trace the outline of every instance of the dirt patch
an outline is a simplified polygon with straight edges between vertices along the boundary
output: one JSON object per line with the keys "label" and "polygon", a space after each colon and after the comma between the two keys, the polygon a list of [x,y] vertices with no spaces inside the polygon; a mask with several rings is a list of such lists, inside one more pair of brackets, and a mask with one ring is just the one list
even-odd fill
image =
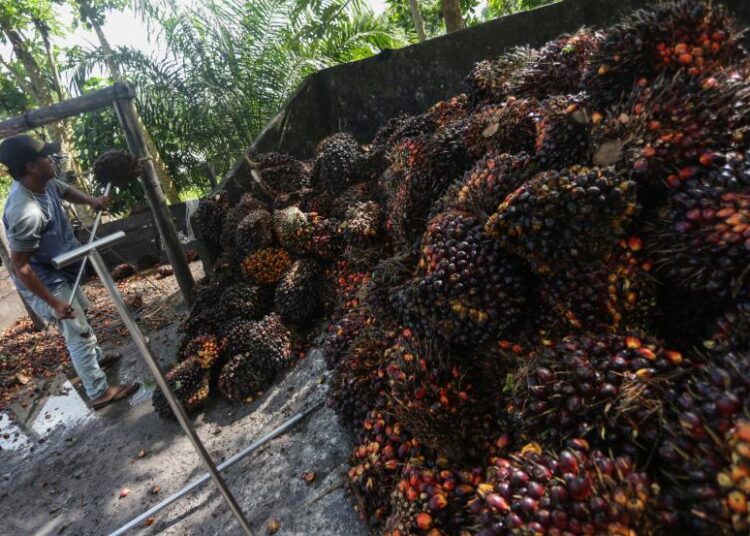
{"label": "dirt patch", "polygon": [[[123,361],[111,375],[120,380],[141,379],[147,386],[130,401],[83,417],[71,425],[62,423],[41,434],[17,422],[18,433],[25,435],[24,447],[18,450],[0,450],[0,515],[4,520],[3,531],[12,534],[106,535],[205,472],[177,424],[159,419],[153,411],[149,400],[154,384],[132,342],[114,349],[123,353]],[[265,534],[265,526],[275,518],[281,523],[277,534],[343,534],[355,536],[368,533],[365,526],[359,522],[346,496],[346,472],[351,443],[334,412],[323,406],[287,433],[275,439],[226,471],[225,477],[257,534]],[[325,366],[321,355],[315,350],[252,404],[231,405],[217,397],[195,421],[196,429],[218,464],[300,411],[326,399]],[[134,530],[131,534],[239,535],[238,527],[212,484],[208,484],[156,515],[152,525]],[[175,323],[149,335],[152,347],[164,366],[173,361],[179,339]],[[308,484],[301,475],[311,470],[317,474],[315,480]],[[126,497],[119,498],[122,488],[130,490]]]}

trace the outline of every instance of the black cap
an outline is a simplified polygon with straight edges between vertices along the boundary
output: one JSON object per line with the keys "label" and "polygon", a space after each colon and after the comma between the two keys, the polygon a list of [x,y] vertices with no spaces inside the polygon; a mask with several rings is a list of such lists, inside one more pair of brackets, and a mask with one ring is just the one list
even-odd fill
{"label": "black cap", "polygon": [[0,144],[0,162],[6,165],[14,176],[18,174],[23,173],[27,164],[34,161],[40,156],[51,156],[60,152],[60,143],[45,143],[31,136],[25,135],[17,135],[5,139]]}

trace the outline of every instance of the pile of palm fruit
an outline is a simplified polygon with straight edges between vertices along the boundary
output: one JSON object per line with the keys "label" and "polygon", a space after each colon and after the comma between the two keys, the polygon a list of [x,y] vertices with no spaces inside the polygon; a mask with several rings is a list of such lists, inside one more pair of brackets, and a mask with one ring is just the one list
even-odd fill
{"label": "pile of palm fruit", "polygon": [[476,65],[466,80],[466,94],[438,103],[422,115],[394,117],[364,147],[343,132],[322,140],[313,161],[302,162],[280,155],[258,155],[254,190],[232,208],[221,193],[201,207],[205,231],[224,251],[210,279],[200,284],[186,328],[183,360],[171,374],[178,388],[189,383],[188,404],[214,385],[234,401],[264,388],[290,360],[292,342],[304,325],[330,319],[321,349],[331,373],[329,403],[355,438],[348,477],[355,510],[374,530],[391,536],[457,534],[748,534],[750,522],[750,59],[741,46],[742,33],[720,4],[698,0],[677,0],[636,12],[611,28],[564,35],[537,50],[522,48]]}

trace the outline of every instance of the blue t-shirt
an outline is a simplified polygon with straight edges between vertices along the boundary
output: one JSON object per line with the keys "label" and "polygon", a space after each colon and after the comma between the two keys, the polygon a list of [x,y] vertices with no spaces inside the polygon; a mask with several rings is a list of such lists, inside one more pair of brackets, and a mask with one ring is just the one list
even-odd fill
{"label": "blue t-shirt", "polygon": [[[54,179],[47,183],[44,193],[36,194],[14,179],[5,207],[3,221],[11,251],[22,252],[33,252],[30,261],[30,265],[37,275],[50,289],[54,289],[64,282],[73,282],[80,264],[76,263],[62,269],[57,269],[51,264],[51,259],[80,245],[64,212],[61,200],[70,187],[62,181]],[[13,277],[14,282],[18,288],[26,290],[22,283]]]}

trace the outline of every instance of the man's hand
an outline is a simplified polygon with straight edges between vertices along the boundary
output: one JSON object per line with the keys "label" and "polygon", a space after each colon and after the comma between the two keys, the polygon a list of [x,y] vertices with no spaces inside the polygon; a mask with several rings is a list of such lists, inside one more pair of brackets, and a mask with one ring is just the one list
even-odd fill
{"label": "man's hand", "polygon": [[52,307],[54,311],[55,315],[58,320],[71,319],[75,317],[75,312],[72,306],[61,300],[57,300]]}
{"label": "man's hand", "polygon": [[112,201],[110,196],[102,196],[91,199],[90,206],[97,211],[101,210],[105,210],[111,205]]}

